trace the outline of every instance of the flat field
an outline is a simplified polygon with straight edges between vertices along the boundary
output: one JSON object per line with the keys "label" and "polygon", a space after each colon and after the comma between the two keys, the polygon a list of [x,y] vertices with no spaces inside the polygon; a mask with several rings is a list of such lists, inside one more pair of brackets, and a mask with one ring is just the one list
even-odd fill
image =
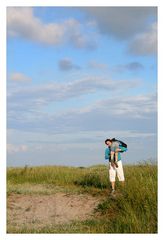
{"label": "flat field", "polygon": [[108,167],[104,165],[98,165],[86,168],[82,167],[47,166],[39,167],[9,168],[7,170],[7,232],[10,233],[157,233],[157,165],[145,164],[124,166],[126,182],[124,188],[116,181],[116,194],[112,197],[108,177]]}

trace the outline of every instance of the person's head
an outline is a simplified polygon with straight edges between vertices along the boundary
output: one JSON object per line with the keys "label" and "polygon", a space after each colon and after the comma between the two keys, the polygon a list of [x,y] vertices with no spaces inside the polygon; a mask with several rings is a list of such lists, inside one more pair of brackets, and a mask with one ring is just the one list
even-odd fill
{"label": "person's head", "polygon": [[107,139],[106,138],[105,143],[109,148],[111,146],[112,142],[112,140],[111,139]]}

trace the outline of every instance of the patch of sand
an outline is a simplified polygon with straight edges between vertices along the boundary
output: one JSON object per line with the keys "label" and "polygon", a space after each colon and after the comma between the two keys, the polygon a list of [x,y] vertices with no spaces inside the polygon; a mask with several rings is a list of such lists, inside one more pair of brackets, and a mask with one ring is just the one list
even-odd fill
{"label": "patch of sand", "polygon": [[73,220],[84,220],[92,216],[94,209],[98,204],[100,200],[96,197],[91,196],[86,194],[66,194],[61,192],[49,195],[29,195],[11,194],[8,198],[8,208],[7,212],[8,218],[8,225],[21,228],[23,226],[30,227],[31,225],[34,227],[43,227],[47,225],[53,224],[63,224],[68,223]]}

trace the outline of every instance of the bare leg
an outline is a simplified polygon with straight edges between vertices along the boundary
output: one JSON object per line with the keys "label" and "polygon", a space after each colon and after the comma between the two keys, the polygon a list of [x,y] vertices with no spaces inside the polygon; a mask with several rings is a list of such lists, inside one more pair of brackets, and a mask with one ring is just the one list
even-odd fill
{"label": "bare leg", "polygon": [[114,151],[111,151],[111,161],[114,161]]}
{"label": "bare leg", "polygon": [[115,182],[111,182],[112,190],[115,190]]}
{"label": "bare leg", "polygon": [[118,159],[118,152],[116,150],[115,155],[115,160],[117,163]]}
{"label": "bare leg", "polygon": [[111,165],[114,169],[115,168],[114,159],[114,154],[115,154],[112,150],[111,152]]}
{"label": "bare leg", "polygon": [[115,163],[117,169],[118,167],[118,163],[117,165],[118,159],[118,152],[115,152]]}

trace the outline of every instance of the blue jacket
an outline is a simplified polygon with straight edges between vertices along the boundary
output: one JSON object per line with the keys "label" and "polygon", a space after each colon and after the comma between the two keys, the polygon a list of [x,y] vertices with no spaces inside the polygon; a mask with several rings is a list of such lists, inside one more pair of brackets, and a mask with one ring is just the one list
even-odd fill
{"label": "blue jacket", "polygon": [[[108,160],[109,160],[110,155],[110,151],[111,152],[109,147],[105,149],[105,159]],[[119,151],[118,154],[118,161],[121,160],[121,155]]]}

